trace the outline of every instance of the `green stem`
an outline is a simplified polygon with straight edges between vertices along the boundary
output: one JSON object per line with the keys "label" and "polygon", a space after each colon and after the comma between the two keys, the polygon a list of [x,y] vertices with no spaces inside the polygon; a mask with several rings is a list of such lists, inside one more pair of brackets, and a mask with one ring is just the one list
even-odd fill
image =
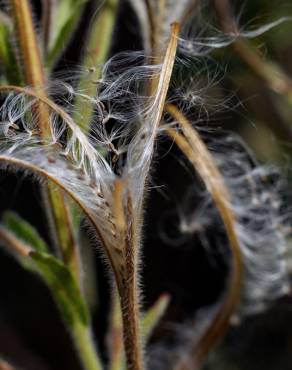
{"label": "green stem", "polygon": [[80,360],[83,365],[84,370],[102,370],[103,368],[101,363],[97,355],[92,336],[92,334],[89,328],[85,326],[78,322],[74,326],[72,330],[72,336],[79,355]]}
{"label": "green stem", "polygon": [[[101,76],[101,67],[105,62],[108,56],[110,50],[117,11],[119,0],[107,0],[103,6],[94,22],[89,36],[88,43],[83,62],[83,66],[89,69],[93,67],[89,77],[86,75],[80,80],[79,89],[85,94],[91,97],[97,96],[97,86],[94,82],[99,80]],[[76,98],[75,111],[78,113],[74,117],[75,122],[81,127],[87,131],[89,128],[93,113],[94,107],[92,103],[81,98]],[[80,116],[80,111],[83,114]]]}
{"label": "green stem", "polygon": [[110,319],[111,326],[110,335],[109,349],[110,355],[109,366],[109,370],[120,370],[125,367],[125,358],[123,350],[123,327],[122,320],[120,303],[118,293],[116,290],[113,295],[112,308]]}

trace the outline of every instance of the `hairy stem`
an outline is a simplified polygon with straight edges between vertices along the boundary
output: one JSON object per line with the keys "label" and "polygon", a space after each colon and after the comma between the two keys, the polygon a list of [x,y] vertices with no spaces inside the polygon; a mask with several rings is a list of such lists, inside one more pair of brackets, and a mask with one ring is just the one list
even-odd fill
{"label": "hairy stem", "polygon": [[[140,331],[139,292],[138,284],[139,244],[139,235],[141,227],[138,223],[139,215],[142,211],[142,200],[136,210],[137,214],[134,218],[131,199],[129,195],[124,194],[125,183],[118,179],[115,186],[114,197],[116,224],[120,235],[123,257],[123,263],[121,267],[120,279],[118,279],[118,287],[120,298],[123,326],[124,344],[128,370],[141,370],[144,368],[143,357],[143,346]],[[171,36],[163,60],[161,72],[159,78],[152,79],[149,85],[150,95],[152,97],[155,110],[152,119],[152,137],[149,139],[154,143],[157,131],[162,115],[172,73],[177,47],[177,40],[179,32],[179,23],[173,23],[171,31]],[[124,200],[125,196],[128,199]]]}
{"label": "hairy stem", "polygon": [[[42,89],[43,89],[45,82],[45,77],[42,65],[39,49],[37,43],[36,35],[33,23],[31,11],[29,2],[26,0],[11,0],[12,10],[15,21],[16,31],[17,38],[21,52],[23,72],[25,78],[25,82],[33,87],[40,89],[40,94],[46,94]],[[50,136],[49,117],[47,110],[43,108],[39,103],[34,108],[37,112],[39,116],[39,128],[41,132],[41,136],[45,137]]]}
{"label": "hairy stem", "polygon": [[[134,267],[128,265],[126,274],[129,278],[123,282],[122,291],[120,288],[120,298],[122,314],[124,346],[125,350],[127,365],[127,370],[142,370],[144,369],[142,352],[142,348],[140,334],[140,318],[138,302],[138,291],[137,282],[135,278]],[[133,247],[129,247],[129,249]]]}
{"label": "hairy stem", "polygon": [[121,249],[123,256],[123,261],[120,267],[120,279],[118,279],[118,290],[120,298],[120,303],[123,327],[123,335],[127,366],[127,370],[143,370],[143,366],[142,343],[140,327],[139,292],[137,281],[138,271],[137,273],[138,263],[138,243],[137,229],[133,215],[131,198],[128,195],[125,202],[124,197],[125,184],[122,180],[117,179],[115,184],[114,197],[114,203],[116,223],[122,248]]}
{"label": "hairy stem", "polygon": [[125,276],[122,282],[122,284],[119,290],[122,315],[123,329],[124,345],[127,363],[127,370],[140,370],[144,369],[143,362],[140,323],[140,316],[138,300],[139,296],[137,281],[137,258],[132,238],[133,238],[132,232],[129,230],[129,234],[126,239],[126,248],[125,252],[127,259],[125,269]]}

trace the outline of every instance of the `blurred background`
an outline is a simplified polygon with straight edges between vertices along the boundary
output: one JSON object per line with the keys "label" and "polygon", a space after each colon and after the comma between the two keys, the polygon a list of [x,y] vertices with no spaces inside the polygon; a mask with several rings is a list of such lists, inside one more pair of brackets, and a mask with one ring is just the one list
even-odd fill
{"label": "blurred background", "polygon": [[[206,58],[201,85],[209,88],[204,92],[210,99],[210,110],[206,116],[206,125],[236,132],[249,144],[259,162],[279,165],[285,176],[290,177],[292,122],[292,30],[292,21],[286,21],[261,36],[217,50]],[[177,206],[193,180],[188,167],[182,166],[180,154],[166,139],[159,145],[157,157],[163,157],[154,166],[146,211],[143,272],[144,309],[150,307],[163,292],[171,295],[171,303],[163,320],[150,342],[155,343],[163,337],[170,346],[175,344],[178,325],[190,321],[198,309],[215,303],[223,290],[227,269],[226,264],[219,254],[211,258],[197,236],[178,237]],[[0,248],[0,354],[23,370],[79,370],[80,366],[69,337],[46,287],[38,278],[24,270]],[[210,359],[209,369],[224,370],[251,369],[261,370],[278,369],[285,370],[292,369],[292,300],[287,297],[278,302],[266,313],[249,318],[238,326],[231,327],[224,342]],[[48,239],[47,223],[40,204],[40,194],[37,184],[22,177],[0,172],[0,212],[10,209],[15,210],[31,223],[35,225],[43,236]],[[110,287],[103,275],[105,271],[97,250],[92,246],[88,246],[85,258],[88,262],[86,272],[94,282],[90,288],[93,316],[93,329],[102,354],[106,360],[105,335],[108,323],[107,316],[110,305]],[[231,2],[239,25],[244,29],[251,25],[255,27],[286,16],[292,16],[292,0],[240,0]],[[92,0],[85,7],[73,37],[55,67],[55,74],[80,64],[92,17],[99,7],[98,1]],[[142,50],[142,44],[135,15],[127,1],[121,0],[118,13],[111,54],[124,50]],[[217,30],[226,27],[226,20],[219,10],[224,1],[204,2],[200,10],[200,24],[211,18]],[[36,24],[41,28],[42,1],[33,1]],[[210,244],[226,237],[217,233],[215,224],[206,234]]]}

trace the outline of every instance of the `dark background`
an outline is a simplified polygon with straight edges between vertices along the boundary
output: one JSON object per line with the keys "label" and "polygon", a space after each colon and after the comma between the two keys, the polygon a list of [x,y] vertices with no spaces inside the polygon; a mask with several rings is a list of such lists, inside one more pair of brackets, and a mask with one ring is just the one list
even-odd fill
{"label": "dark background", "polygon": [[[144,257],[142,267],[142,281],[145,309],[152,305],[161,293],[168,292],[172,298],[171,303],[163,322],[153,337],[154,342],[164,335],[171,340],[175,335],[171,323],[190,320],[198,308],[214,303],[222,292],[227,271],[226,264],[219,254],[214,256],[216,263],[207,254],[198,237],[177,238],[177,204],[183,200],[183,196],[193,181],[193,176],[186,165],[182,166],[180,153],[165,140],[159,143],[156,156],[163,158],[155,162],[150,183],[151,188],[145,210],[146,216],[144,244]],[[4,251],[0,250],[0,353],[21,368],[29,370],[74,370],[80,369],[70,338],[61,320],[48,290],[40,280],[23,269]],[[284,116],[279,113],[280,98],[275,96],[229,48],[214,55],[215,62],[227,66],[226,75],[221,79],[214,92],[223,98],[236,90],[236,97],[229,100],[230,106],[237,105],[236,109],[220,111],[212,116],[212,125],[239,132],[255,150],[259,160],[267,162],[277,162],[283,167],[290,163],[290,136],[289,117],[292,117],[292,107]],[[253,369],[292,369],[291,352],[292,348],[290,302],[287,298],[265,315],[249,319],[242,327],[230,329],[222,357],[237,364],[232,367],[221,367],[225,370],[246,367]],[[31,223],[36,226],[44,238],[48,239],[47,222],[41,208],[41,200],[38,185],[19,175],[10,175],[1,171],[0,178],[0,212],[10,209],[15,210]],[[93,313],[93,329],[103,356],[106,358],[104,342],[107,325],[107,313],[109,309],[109,286],[104,277],[104,268],[96,249],[92,245],[93,255],[97,270],[98,302]],[[280,64],[288,73],[292,72],[292,24],[286,24],[261,39],[268,57]],[[111,54],[123,50],[139,50],[143,47],[137,30],[137,22],[129,5],[122,0]],[[56,67],[56,72],[79,64],[90,18],[96,8],[93,0],[86,8],[74,37]],[[258,15],[277,17],[282,12],[292,11],[289,1],[258,1],[247,1],[242,19],[243,24]],[[215,243],[217,238],[224,240],[225,236],[217,233],[214,225],[207,234],[210,243]],[[39,19],[42,4],[35,0],[35,19]],[[239,100],[243,101],[243,105],[238,105]]]}

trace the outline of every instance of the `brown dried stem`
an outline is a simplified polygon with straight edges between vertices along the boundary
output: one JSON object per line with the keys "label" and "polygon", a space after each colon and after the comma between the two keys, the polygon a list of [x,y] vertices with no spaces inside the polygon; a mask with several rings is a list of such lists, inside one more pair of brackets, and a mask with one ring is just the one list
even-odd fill
{"label": "brown dried stem", "polygon": [[[222,304],[208,328],[198,343],[195,343],[191,353],[198,365],[201,364],[205,357],[213,346],[223,337],[228,327],[230,318],[239,302],[241,287],[242,263],[240,245],[235,228],[235,218],[230,206],[230,198],[229,193],[223,178],[206,146],[185,116],[180,112],[176,106],[168,104],[165,109],[179,124],[183,132],[184,136],[176,130],[168,128],[167,133],[172,138],[194,167],[204,182],[214,201],[218,209],[225,227],[230,244],[232,255],[232,260],[231,271],[228,284],[228,289]],[[184,362],[178,370],[182,370],[187,368]]]}
{"label": "brown dried stem", "polygon": [[137,229],[133,217],[132,202],[130,196],[125,193],[125,184],[122,180],[117,179],[115,184],[114,195],[114,207],[117,229],[121,245],[121,252],[123,255],[123,262],[120,267],[120,272],[121,278],[118,284],[118,290],[120,298],[120,303],[122,316],[124,344],[127,364],[127,369],[132,370],[141,370],[144,368],[142,351],[142,347],[140,331],[140,316],[138,300],[139,298],[139,292],[137,283],[138,247],[138,242],[136,232]]}

